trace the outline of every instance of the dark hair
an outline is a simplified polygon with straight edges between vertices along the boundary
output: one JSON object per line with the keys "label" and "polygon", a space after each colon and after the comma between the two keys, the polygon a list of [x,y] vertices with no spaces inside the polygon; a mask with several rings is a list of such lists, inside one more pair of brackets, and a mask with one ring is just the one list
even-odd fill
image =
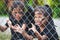
{"label": "dark hair", "polygon": [[[24,11],[24,7],[25,8],[23,3],[20,1],[13,1],[11,8],[11,10],[10,10],[8,15],[11,16],[11,13],[13,9],[18,7],[22,9]],[[24,12],[23,12],[23,13],[24,13]]]}
{"label": "dark hair", "polygon": [[24,3],[23,3],[20,1],[13,1],[13,3],[11,7],[11,10],[13,10],[13,9],[18,7],[22,9],[23,11],[24,9]]}
{"label": "dark hair", "polygon": [[6,6],[8,4],[8,0],[6,0],[4,2]]}
{"label": "dark hair", "polygon": [[45,17],[49,15],[44,8],[45,7],[40,6],[37,6],[34,10],[34,12],[39,11],[39,13],[42,13]]}
{"label": "dark hair", "polygon": [[49,5],[44,5],[45,10],[50,14],[51,17],[52,15],[52,10]]}

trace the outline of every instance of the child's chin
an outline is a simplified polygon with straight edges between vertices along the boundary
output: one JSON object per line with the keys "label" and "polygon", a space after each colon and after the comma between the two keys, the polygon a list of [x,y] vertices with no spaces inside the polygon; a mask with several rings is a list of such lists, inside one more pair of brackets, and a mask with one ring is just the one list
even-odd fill
{"label": "child's chin", "polygon": [[22,19],[15,19],[19,21],[20,20]]}

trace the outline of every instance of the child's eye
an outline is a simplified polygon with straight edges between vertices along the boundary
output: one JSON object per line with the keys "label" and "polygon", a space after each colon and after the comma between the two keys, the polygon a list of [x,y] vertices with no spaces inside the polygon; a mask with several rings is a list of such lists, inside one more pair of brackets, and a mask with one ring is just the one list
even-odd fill
{"label": "child's eye", "polygon": [[17,12],[14,13],[17,14]]}
{"label": "child's eye", "polygon": [[42,19],[42,20],[43,21],[45,18]]}
{"label": "child's eye", "polygon": [[42,18],[42,22],[44,19],[46,18]]}
{"label": "child's eye", "polygon": [[19,14],[23,14],[23,12],[19,12]]}

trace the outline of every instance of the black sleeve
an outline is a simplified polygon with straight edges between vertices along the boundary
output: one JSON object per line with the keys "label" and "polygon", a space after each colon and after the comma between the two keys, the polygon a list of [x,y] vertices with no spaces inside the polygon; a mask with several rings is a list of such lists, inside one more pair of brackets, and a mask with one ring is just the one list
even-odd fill
{"label": "black sleeve", "polygon": [[35,36],[35,35],[33,31],[31,29],[30,31],[29,29],[28,34],[33,36],[34,38]]}
{"label": "black sleeve", "polygon": [[[9,13],[10,17],[9,15],[9,19],[13,24],[13,19],[14,19]],[[9,27],[8,23],[4,24],[8,27]]]}
{"label": "black sleeve", "polygon": [[9,27],[8,23],[4,24],[8,27]]}
{"label": "black sleeve", "polygon": [[27,26],[29,27],[26,28],[26,31],[28,34],[33,36],[34,34],[35,33],[31,30],[28,29],[32,27]]}
{"label": "black sleeve", "polygon": [[[35,33],[31,30],[28,30],[28,34],[33,36],[35,38],[36,37]],[[39,33],[40,31],[40,30],[39,26],[35,25],[36,27],[36,29]],[[28,29],[29,29],[29,28],[28,27]]]}
{"label": "black sleeve", "polygon": [[38,25],[34,25],[36,26],[36,30],[40,33],[40,27]]}

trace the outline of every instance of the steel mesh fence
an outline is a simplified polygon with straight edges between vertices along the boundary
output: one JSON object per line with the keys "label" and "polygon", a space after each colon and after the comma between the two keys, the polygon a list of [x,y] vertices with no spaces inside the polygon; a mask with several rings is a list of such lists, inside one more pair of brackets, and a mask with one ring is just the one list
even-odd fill
{"label": "steel mesh fence", "polygon": [[[1,15],[0,20],[0,25],[1,23],[0,27],[0,31],[4,31],[8,28],[9,28],[11,29],[7,31],[7,33],[8,37],[10,32],[11,34],[10,38],[11,37],[10,39],[0,39],[1,40],[59,40],[59,31],[57,29],[56,24],[59,28],[60,21],[56,22],[55,18],[57,18],[57,20],[59,20],[60,14],[59,15],[60,11],[60,2],[59,4],[60,1],[58,0],[2,0],[4,1],[1,0],[0,3],[0,7],[1,5],[0,10],[0,17]],[[7,20],[8,17],[9,20]],[[0,36],[3,37],[5,36]]]}

